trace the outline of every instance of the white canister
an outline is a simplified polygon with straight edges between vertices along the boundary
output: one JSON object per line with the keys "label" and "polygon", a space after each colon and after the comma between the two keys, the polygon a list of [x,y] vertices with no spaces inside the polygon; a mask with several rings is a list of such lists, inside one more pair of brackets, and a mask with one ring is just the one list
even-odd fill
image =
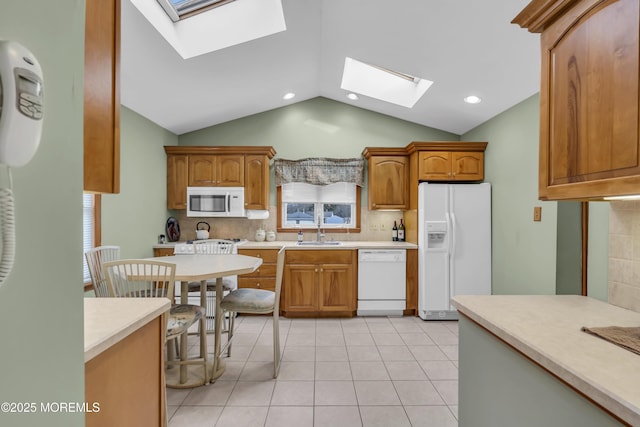
{"label": "white canister", "polygon": [[259,242],[261,242],[265,240],[266,235],[265,230],[261,229],[257,229],[255,235],[255,240]]}
{"label": "white canister", "polygon": [[268,231],[266,235],[266,239],[268,242],[272,242],[276,240],[276,233],[273,231]]}

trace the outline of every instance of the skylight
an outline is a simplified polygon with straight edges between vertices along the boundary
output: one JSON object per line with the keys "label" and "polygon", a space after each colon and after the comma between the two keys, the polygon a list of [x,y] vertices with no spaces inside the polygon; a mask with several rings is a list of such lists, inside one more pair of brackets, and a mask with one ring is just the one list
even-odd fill
{"label": "skylight", "polygon": [[130,0],[133,4],[176,51],[182,58],[187,59],[287,30],[281,0],[246,0],[229,2],[225,0],[161,0],[170,3],[181,4],[186,1],[195,7],[195,3],[200,3],[202,7],[216,7],[215,3],[225,2],[225,7],[220,7],[205,13],[197,13],[189,18],[173,22],[158,1],[150,0]]}
{"label": "skylight", "polygon": [[175,22],[205,11],[231,2],[236,0],[157,0],[170,18]]}
{"label": "skylight", "polygon": [[372,65],[350,58],[346,56],[341,87],[342,89],[409,108],[411,109],[433,83],[432,81],[398,72],[378,66]]}

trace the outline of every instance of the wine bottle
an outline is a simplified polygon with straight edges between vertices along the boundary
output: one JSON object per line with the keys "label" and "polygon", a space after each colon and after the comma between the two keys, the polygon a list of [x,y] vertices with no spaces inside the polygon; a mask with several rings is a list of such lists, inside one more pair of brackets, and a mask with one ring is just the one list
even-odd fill
{"label": "wine bottle", "polygon": [[392,241],[398,241],[398,229],[396,221],[395,220],[393,225],[392,232]]}
{"label": "wine bottle", "polygon": [[405,240],[405,228],[403,223],[403,219],[400,219],[400,224],[398,228],[398,241],[404,242]]}

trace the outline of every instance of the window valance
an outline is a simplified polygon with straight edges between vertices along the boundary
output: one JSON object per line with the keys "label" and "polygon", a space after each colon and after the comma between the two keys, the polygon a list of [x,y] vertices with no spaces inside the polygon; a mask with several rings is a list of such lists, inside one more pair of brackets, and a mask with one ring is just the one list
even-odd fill
{"label": "window valance", "polygon": [[299,182],[317,185],[327,185],[339,182],[346,182],[355,184],[361,187],[364,183],[364,159],[358,158],[341,159],[323,158],[308,158],[299,160],[274,159],[274,166],[276,182],[276,186],[280,186],[285,183]]}

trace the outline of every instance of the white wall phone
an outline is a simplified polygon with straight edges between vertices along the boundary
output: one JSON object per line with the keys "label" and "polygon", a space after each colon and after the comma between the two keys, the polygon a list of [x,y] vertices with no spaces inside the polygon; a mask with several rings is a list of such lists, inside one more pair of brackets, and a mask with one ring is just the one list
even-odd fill
{"label": "white wall phone", "polygon": [[19,43],[11,41],[0,41],[0,164],[6,165],[9,175],[9,188],[0,188],[0,232],[1,244],[0,273],[0,288],[12,270],[15,251],[14,203],[11,185],[11,167],[23,166],[31,160],[40,143],[43,119],[43,80],[41,67],[32,53]]}

